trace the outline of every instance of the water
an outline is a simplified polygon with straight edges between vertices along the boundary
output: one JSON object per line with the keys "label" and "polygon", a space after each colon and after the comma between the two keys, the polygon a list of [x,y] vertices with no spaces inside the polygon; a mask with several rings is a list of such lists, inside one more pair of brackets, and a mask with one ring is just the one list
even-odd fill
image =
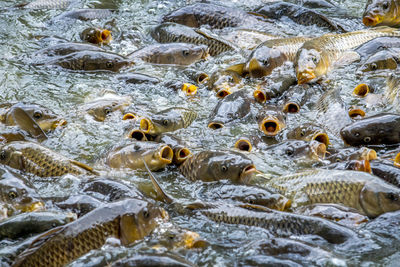
{"label": "water", "polygon": [[[21,101],[37,103],[50,108],[69,122],[67,126],[51,134],[44,145],[71,158],[100,167],[102,156],[111,146],[121,140],[128,123],[121,120],[121,114],[114,114],[103,123],[97,122],[83,113],[80,107],[103,90],[113,90],[122,95],[129,95],[134,100],[129,110],[151,113],[173,106],[190,108],[198,112],[198,119],[188,128],[177,131],[176,135],[186,142],[193,152],[209,149],[227,149],[232,147],[239,136],[260,135],[257,124],[250,120],[216,131],[207,128],[209,114],[218,101],[214,94],[201,85],[195,97],[187,97],[161,85],[138,85],[126,84],[117,80],[114,73],[92,73],[74,72],[52,67],[29,65],[30,57],[34,52],[57,42],[55,38],[40,39],[39,36],[57,37],[72,41],[79,41],[79,32],[88,27],[110,25],[113,30],[113,42],[105,49],[125,55],[154,42],[148,34],[149,30],[158,23],[161,16],[172,10],[197,1],[138,1],[118,0],[78,1],[73,7],[115,8],[119,11],[109,19],[88,21],[53,21],[54,17],[61,14],[63,10],[33,10],[6,8],[15,5],[15,0],[0,1],[0,34],[2,38],[0,45],[0,103]],[[280,239],[265,230],[246,226],[218,225],[199,214],[172,216],[172,223],[197,232],[211,244],[206,250],[179,250],[173,252],[200,266],[228,266],[264,264],[305,265],[326,265],[339,266],[354,265],[373,266],[377,265],[394,266],[400,257],[399,226],[397,219],[400,213],[394,213],[386,220],[379,218],[373,222],[375,226],[362,229],[360,243],[333,246],[325,242],[296,238]],[[329,73],[329,87],[339,89],[346,105],[357,105],[365,109],[369,116],[382,111],[382,107],[369,106],[362,100],[355,98],[351,95],[353,88],[362,81],[368,81],[368,77],[355,77],[356,64],[351,64]],[[74,262],[69,266],[100,266],[127,255],[133,255],[139,251],[152,251],[144,240],[129,247],[116,247],[107,245],[101,249],[93,251]],[[197,183],[191,184],[173,166],[156,174],[162,185],[169,194],[182,201],[193,200]],[[309,166],[270,157],[260,150],[249,154],[259,170],[275,175],[290,173]],[[50,183],[38,180],[34,183],[42,197],[67,195],[76,190],[80,180],[68,175]],[[336,20],[355,30],[362,28],[360,24],[361,19],[347,19],[347,17],[360,17],[366,1],[331,1],[343,9]],[[188,68],[210,74],[219,69],[244,60],[243,54],[230,53],[192,65]],[[189,81],[182,68],[153,66],[145,64],[136,66],[131,70],[168,80]],[[328,32],[322,28],[299,26],[285,19],[276,23],[283,31],[274,34],[316,36]],[[134,171],[127,173],[109,173],[115,178],[133,185],[149,184],[147,173]],[[266,1],[252,0],[248,1],[221,1],[226,5],[250,10]],[[288,125],[298,125],[308,120],[301,115],[289,115]],[[24,240],[8,241],[2,240],[0,244],[0,252],[6,247]],[[377,80],[384,85],[384,74]],[[393,107],[385,106],[383,110],[390,111]],[[325,12],[335,16],[336,12]]]}

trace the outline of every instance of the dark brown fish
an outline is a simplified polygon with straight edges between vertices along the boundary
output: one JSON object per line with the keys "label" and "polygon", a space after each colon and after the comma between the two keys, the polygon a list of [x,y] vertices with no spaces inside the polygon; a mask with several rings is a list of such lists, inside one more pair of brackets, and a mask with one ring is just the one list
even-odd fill
{"label": "dark brown fish", "polygon": [[374,160],[370,162],[371,169],[373,174],[386,181],[400,188],[400,168],[393,165],[391,162]]}
{"label": "dark brown fish", "polygon": [[204,151],[198,153],[187,159],[184,163],[180,165],[179,170],[185,177],[191,181],[195,181],[200,180],[205,181],[230,180],[236,183],[248,183],[256,170],[252,161],[247,157],[241,153],[233,151]]}

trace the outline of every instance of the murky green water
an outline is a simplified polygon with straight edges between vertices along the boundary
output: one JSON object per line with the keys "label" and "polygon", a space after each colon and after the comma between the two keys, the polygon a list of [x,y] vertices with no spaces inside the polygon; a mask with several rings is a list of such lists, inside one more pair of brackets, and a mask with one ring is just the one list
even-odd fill
{"label": "murky green water", "polygon": [[[0,103],[20,101],[39,103],[62,115],[68,122],[67,126],[51,134],[43,144],[67,156],[94,166],[101,166],[102,157],[109,147],[121,140],[127,123],[121,120],[121,114],[114,114],[103,123],[97,122],[83,113],[80,107],[105,89],[116,91],[119,95],[130,95],[133,100],[130,110],[150,113],[174,106],[188,107],[198,112],[199,118],[188,128],[177,131],[176,135],[188,143],[188,147],[194,152],[209,149],[230,149],[239,136],[260,135],[257,125],[251,120],[215,131],[207,128],[208,116],[218,101],[214,94],[202,86],[195,97],[189,98],[161,85],[140,85],[126,84],[117,80],[114,73],[93,73],[73,72],[56,68],[30,65],[30,56],[36,51],[55,43],[55,39],[39,39],[34,36],[51,36],[79,42],[79,33],[89,26],[112,25],[114,40],[106,49],[124,55],[154,42],[148,34],[150,28],[157,24],[162,15],[174,9],[197,1],[151,1],[105,0],[91,1],[87,0],[76,4],[77,7],[91,7],[114,8],[119,11],[111,18],[84,22],[76,20],[55,22],[51,19],[64,11],[60,10],[42,10],[8,9],[16,1],[0,1],[0,26]],[[362,237],[359,243],[334,246],[320,240],[291,238],[292,245],[279,245],[290,240],[278,239],[264,229],[241,226],[220,225],[208,220],[200,214],[192,216],[171,216],[174,224],[197,232],[211,244],[207,249],[198,251],[179,250],[174,252],[201,266],[271,265],[290,266],[304,265],[365,266],[396,266],[400,257],[400,212],[386,217],[390,219],[379,218],[359,230]],[[357,105],[362,107],[371,115],[385,110],[390,111],[392,106],[370,107],[363,101],[351,96],[353,88],[359,83],[368,79],[354,76],[356,65],[350,65],[329,73],[330,87],[340,89],[344,102],[348,105]],[[130,247],[114,247],[106,244],[102,249],[93,251],[74,262],[70,266],[100,266],[141,250],[150,250],[144,240]],[[189,182],[172,166],[156,175],[168,193],[181,200],[192,200],[198,184]],[[259,170],[275,175],[294,172],[306,166],[271,157],[259,150],[249,154]],[[68,174],[57,181],[47,182],[38,181],[34,183],[42,197],[68,195],[77,190],[79,179]],[[144,63],[130,70],[169,80],[189,81],[182,68],[153,66]],[[244,60],[244,55],[230,53],[192,65],[188,68],[210,74],[216,70]],[[315,27],[296,26],[291,22],[282,21],[277,24],[283,31],[275,34],[314,36],[326,33],[323,29]],[[115,178],[130,184],[149,183],[146,173],[133,171],[129,173],[109,173]],[[345,10],[349,16],[360,17],[365,1],[347,1],[332,1]],[[248,10],[267,1],[222,1],[225,5],[238,7]],[[363,26],[342,15],[336,19],[355,31]],[[288,117],[289,127],[308,121],[302,113]],[[0,254],[6,248],[23,241],[4,241],[0,242]],[[384,75],[377,80],[384,84]],[[313,118],[314,114],[308,114],[307,118]]]}

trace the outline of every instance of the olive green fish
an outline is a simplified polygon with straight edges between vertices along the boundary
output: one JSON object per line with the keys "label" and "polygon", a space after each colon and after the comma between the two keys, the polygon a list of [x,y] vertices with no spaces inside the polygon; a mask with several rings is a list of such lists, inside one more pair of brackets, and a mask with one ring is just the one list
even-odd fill
{"label": "olive green fish", "polygon": [[205,181],[230,180],[236,183],[247,183],[252,179],[253,175],[256,171],[256,169],[252,161],[246,156],[241,153],[233,151],[202,151],[189,158],[180,165],[179,170],[186,178],[193,182],[199,180]]}
{"label": "olive green fish", "polygon": [[400,209],[400,189],[384,181],[377,177],[365,172],[338,170],[322,170],[316,169],[279,177],[275,177],[267,181],[266,185],[270,189],[282,194],[292,201],[292,208],[318,203],[327,203],[338,204],[356,209],[361,213],[373,218],[387,212],[395,211]]}
{"label": "olive green fish", "polygon": [[97,173],[90,167],[85,164],[70,159],[47,148],[39,144],[25,141],[16,141],[0,146],[0,163],[21,171],[31,173],[40,177],[45,177],[60,176],[68,173],[77,175],[90,173],[95,174]]}
{"label": "olive green fish", "polygon": [[160,44],[150,45],[134,52],[128,55],[129,59],[135,62],[142,61],[154,64],[169,65],[189,65],[203,59],[206,59],[208,55],[208,47],[205,45],[198,45],[183,43],[170,43],[166,44]]}
{"label": "olive green fish", "polygon": [[367,72],[386,69],[390,69],[392,70],[397,69],[398,65],[400,62],[400,50],[394,49],[389,49],[391,50],[386,50],[380,51],[375,54],[371,56],[358,68],[357,72]]}
{"label": "olive green fish", "polygon": [[231,44],[227,41],[217,37],[198,29],[194,29],[181,24],[171,23],[164,23],[159,25],[152,29],[151,36],[157,41],[161,43],[190,43],[198,45],[202,44],[208,46],[210,56],[215,56],[221,53],[228,51],[233,51],[237,49]]}
{"label": "olive green fish", "polygon": [[119,111],[123,112],[131,103],[130,97],[124,96],[124,97],[116,95],[115,93],[105,93],[104,95],[84,105],[83,109],[97,121],[104,121],[112,112]]}
{"label": "olive green fish", "polygon": [[324,144],[325,144],[327,147],[329,143],[329,139],[328,135],[325,130],[321,127],[315,124],[311,123],[305,123],[303,124],[290,130],[287,134],[287,138],[291,139],[295,139],[308,141],[315,140]]}
{"label": "olive green fish", "polygon": [[326,74],[331,69],[341,61],[342,64],[347,63],[352,60],[360,58],[356,52],[348,52],[351,50],[377,37],[392,36],[400,36],[400,31],[384,26],[371,29],[351,32],[340,34],[326,34],[316,38],[306,41],[298,51],[295,60],[296,76],[299,84],[307,83]]}
{"label": "olive green fish", "polygon": [[105,205],[96,209],[75,221],[66,225],[55,228],[41,235],[33,241],[30,247],[18,256],[13,266],[15,267],[30,266],[63,266],[92,250],[97,249],[104,245],[106,239],[111,237],[118,238],[123,245],[128,245],[138,240],[142,239],[153,231],[161,221],[169,217],[164,210],[146,201],[134,199],[130,199]]}
{"label": "olive green fish", "polygon": [[197,113],[190,109],[179,107],[175,107],[173,108],[169,108],[165,110],[156,113],[149,118],[145,118],[141,119],[140,124],[140,129],[146,133],[152,135],[157,135],[166,132],[172,132],[180,129],[189,127],[192,123],[197,117]]}
{"label": "olive green fish", "polygon": [[400,23],[400,4],[398,0],[368,0],[364,10],[362,23],[363,21],[364,25],[369,27],[374,26],[380,25],[393,26],[398,26]]}

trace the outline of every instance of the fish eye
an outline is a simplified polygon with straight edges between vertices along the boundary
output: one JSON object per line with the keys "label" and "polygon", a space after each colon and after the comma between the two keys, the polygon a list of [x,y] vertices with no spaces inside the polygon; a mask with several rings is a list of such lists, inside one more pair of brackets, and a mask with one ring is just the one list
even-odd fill
{"label": "fish eye", "polygon": [[107,107],[104,109],[104,113],[107,115],[111,113],[112,111],[113,110],[109,107]]}
{"label": "fish eye", "polygon": [[226,172],[228,170],[227,166],[223,165],[221,168],[222,172]]}
{"label": "fish eye", "polygon": [[175,239],[176,235],[173,233],[168,233],[167,237],[170,241],[171,240]]}
{"label": "fish eye", "polygon": [[167,126],[168,124],[168,120],[164,120],[162,121],[163,125]]}
{"label": "fish eye", "polygon": [[187,50],[183,50],[182,53],[183,56],[186,57],[189,55],[189,51]]}
{"label": "fish eye", "polygon": [[291,156],[295,153],[294,152],[293,148],[289,148],[285,151],[286,155]]}
{"label": "fish eye", "polygon": [[388,2],[384,2],[382,5],[382,6],[384,10],[388,9],[389,5],[389,3]]}
{"label": "fish eye", "polygon": [[255,204],[255,201],[252,199],[250,199],[249,202],[251,204]]}
{"label": "fish eye", "polygon": [[14,191],[10,191],[8,194],[9,198],[11,199],[15,199],[17,197],[17,193]]}
{"label": "fish eye", "polygon": [[359,137],[360,135],[360,133],[359,132],[355,132],[354,135],[355,137]]}
{"label": "fish eye", "polygon": [[315,63],[315,65],[318,61],[317,57],[313,56],[312,59],[313,63]]}
{"label": "fish eye", "polygon": [[112,61],[107,61],[106,64],[107,69],[108,68],[112,68],[114,64],[113,63]]}
{"label": "fish eye", "polygon": [[33,114],[33,118],[35,119],[39,119],[42,118],[42,112],[40,111],[35,111]]}
{"label": "fish eye", "polygon": [[398,196],[397,196],[393,193],[389,193],[386,195],[389,200],[393,201],[397,201],[398,200]]}
{"label": "fish eye", "polygon": [[371,137],[367,136],[368,137],[364,137],[363,140],[364,142],[369,143],[371,141]]}
{"label": "fish eye", "polygon": [[304,137],[305,135],[305,131],[303,129],[300,134],[300,136]]}
{"label": "fish eye", "polygon": [[5,160],[6,158],[6,151],[4,150],[3,149],[0,153],[0,160]]}
{"label": "fish eye", "polygon": [[337,162],[341,162],[341,159],[340,158],[336,158],[335,162],[336,161]]}
{"label": "fish eye", "polygon": [[378,67],[376,63],[373,63],[370,65],[372,70],[377,70]]}
{"label": "fish eye", "polygon": [[147,210],[147,209],[143,211],[143,216],[145,219],[149,218],[150,215],[148,211]]}

